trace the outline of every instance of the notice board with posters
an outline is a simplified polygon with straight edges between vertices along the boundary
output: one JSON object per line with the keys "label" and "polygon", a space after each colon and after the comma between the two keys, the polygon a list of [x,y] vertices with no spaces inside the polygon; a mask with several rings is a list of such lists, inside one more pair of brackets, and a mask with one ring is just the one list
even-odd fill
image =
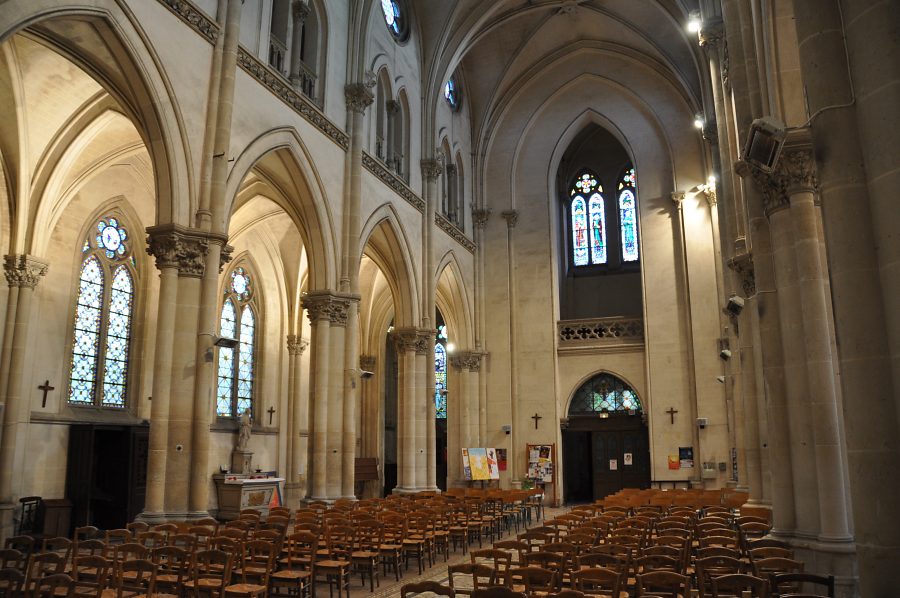
{"label": "notice board with posters", "polygon": [[557,465],[556,448],[555,443],[548,444],[526,444],[526,478],[532,481],[536,488],[544,489],[545,500],[550,499],[552,505],[557,505],[556,487],[554,474]]}

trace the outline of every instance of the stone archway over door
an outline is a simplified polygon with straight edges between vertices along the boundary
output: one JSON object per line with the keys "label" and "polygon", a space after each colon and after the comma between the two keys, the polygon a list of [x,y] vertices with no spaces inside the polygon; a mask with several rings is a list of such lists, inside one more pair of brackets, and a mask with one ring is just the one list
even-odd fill
{"label": "stone archway over door", "polygon": [[641,402],[632,388],[622,380],[610,374],[602,373],[588,380],[576,392],[570,402],[567,420],[562,430],[565,498],[567,502],[588,502],[605,497],[624,488],[648,488],[650,484],[650,459],[648,429],[643,417]]}

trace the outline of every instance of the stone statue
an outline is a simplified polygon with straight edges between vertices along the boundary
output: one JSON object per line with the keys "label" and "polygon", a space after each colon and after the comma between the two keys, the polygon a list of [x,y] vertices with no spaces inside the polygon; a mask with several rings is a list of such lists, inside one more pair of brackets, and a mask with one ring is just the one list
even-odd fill
{"label": "stone statue", "polygon": [[239,417],[239,431],[235,449],[238,451],[247,451],[247,447],[251,434],[251,425],[252,421],[249,409],[245,409]]}

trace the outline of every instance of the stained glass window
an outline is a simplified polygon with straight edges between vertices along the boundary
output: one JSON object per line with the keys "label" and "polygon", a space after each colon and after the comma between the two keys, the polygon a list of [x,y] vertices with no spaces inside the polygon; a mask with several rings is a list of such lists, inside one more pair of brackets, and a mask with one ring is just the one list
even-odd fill
{"label": "stained glass window", "polygon": [[398,0],[381,0],[381,7],[386,24],[389,30],[394,37],[401,41],[405,38],[406,32],[406,27],[405,18],[400,6]]}
{"label": "stained glass window", "polygon": [[570,193],[571,201],[570,205],[572,237],[572,249],[573,265],[582,266],[603,264],[607,263],[607,242],[605,209],[601,186],[595,175],[589,172],[584,172],[577,177]]}
{"label": "stained glass window", "polygon": [[447,413],[446,393],[447,383],[447,373],[446,350],[443,344],[437,343],[435,346],[435,396],[436,418],[447,418]]}
{"label": "stained glass window", "polygon": [[568,416],[607,414],[611,412],[621,412],[634,413],[642,410],[642,405],[635,391],[625,382],[612,374],[602,373],[585,382],[576,392],[570,404]]}
{"label": "stained glass window", "polygon": [[76,300],[72,358],[69,377],[68,402],[75,405],[98,405],[104,407],[125,408],[127,401],[129,353],[135,292],[134,280],[136,263],[131,252],[126,229],[116,217],[109,216],[97,221],[95,225],[96,234],[84,239],[81,249],[83,259],[80,272],[78,296]]}
{"label": "stained glass window", "polygon": [[636,178],[634,168],[629,166],[620,177],[618,185],[618,197],[621,239],[622,255],[623,262],[633,262],[639,260],[639,248],[636,209]]}
{"label": "stained glass window", "polygon": [[445,99],[453,110],[459,109],[459,93],[457,84],[455,78],[451,77],[445,84],[444,89],[444,95]]}
{"label": "stained glass window", "polygon": [[253,278],[244,266],[238,266],[231,271],[225,291],[220,319],[219,334],[222,338],[233,339],[238,342],[235,347],[219,347],[218,352],[216,412],[218,417],[237,417],[245,411],[253,409],[253,394],[255,379],[255,346],[256,316],[254,312]]}

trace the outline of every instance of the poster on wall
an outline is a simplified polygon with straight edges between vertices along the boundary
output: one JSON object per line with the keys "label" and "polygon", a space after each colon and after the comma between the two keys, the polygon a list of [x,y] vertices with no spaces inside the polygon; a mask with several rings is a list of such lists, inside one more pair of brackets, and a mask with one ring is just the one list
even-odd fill
{"label": "poster on wall", "polygon": [[507,471],[507,449],[503,448],[496,449],[498,466],[499,471]]}
{"label": "poster on wall", "polygon": [[633,453],[624,453],[623,458],[623,465],[628,466],[632,466],[633,464]]}
{"label": "poster on wall", "polygon": [[679,447],[679,451],[680,469],[689,469],[694,467],[694,460],[693,447]]}
{"label": "poster on wall", "polygon": [[463,466],[464,478],[467,482],[472,480],[472,472],[470,466],[468,450],[469,449],[463,448],[462,453]]}
{"label": "poster on wall", "polygon": [[490,479],[490,471],[487,460],[487,449],[483,448],[468,448],[469,459],[469,463],[471,470],[472,480],[486,480]]}
{"label": "poster on wall", "polygon": [[668,470],[680,470],[680,461],[678,455],[670,454],[668,457]]}
{"label": "poster on wall", "polygon": [[498,459],[496,449],[492,448],[486,448],[487,462],[489,471],[490,479],[495,480],[493,479],[499,480],[500,474],[499,475]]}

